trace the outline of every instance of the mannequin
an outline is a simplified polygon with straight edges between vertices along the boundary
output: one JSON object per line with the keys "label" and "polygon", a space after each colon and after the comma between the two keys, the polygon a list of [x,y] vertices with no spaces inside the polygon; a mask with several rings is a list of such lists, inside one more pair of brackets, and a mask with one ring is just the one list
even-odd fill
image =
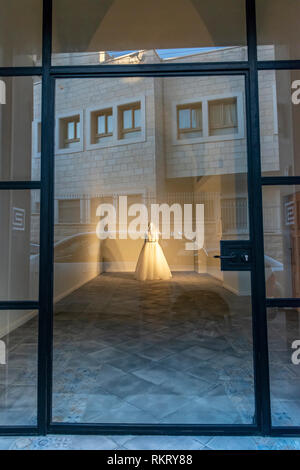
{"label": "mannequin", "polygon": [[143,247],[139,256],[136,268],[135,274],[135,278],[142,281],[149,280],[166,280],[171,279],[172,275],[162,249],[158,242],[159,234],[152,223],[149,223],[148,230]]}

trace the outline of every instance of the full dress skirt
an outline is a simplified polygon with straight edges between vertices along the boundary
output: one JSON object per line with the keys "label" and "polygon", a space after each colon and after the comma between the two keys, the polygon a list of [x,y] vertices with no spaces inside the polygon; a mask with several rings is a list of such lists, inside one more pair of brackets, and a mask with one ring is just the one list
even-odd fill
{"label": "full dress skirt", "polygon": [[140,253],[136,268],[135,274],[135,278],[140,281],[151,280],[166,280],[171,279],[172,275],[170,270],[166,259],[162,249],[157,240],[154,241],[146,240]]}

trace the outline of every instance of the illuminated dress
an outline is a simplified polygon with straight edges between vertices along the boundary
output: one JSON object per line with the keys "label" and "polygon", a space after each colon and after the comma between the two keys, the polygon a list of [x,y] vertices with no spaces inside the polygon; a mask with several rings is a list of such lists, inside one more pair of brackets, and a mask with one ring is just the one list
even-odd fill
{"label": "illuminated dress", "polygon": [[149,280],[165,280],[170,279],[172,275],[162,249],[158,241],[158,233],[155,229],[152,223],[150,223],[149,227],[143,247],[139,256],[135,272],[135,278],[142,281]]}

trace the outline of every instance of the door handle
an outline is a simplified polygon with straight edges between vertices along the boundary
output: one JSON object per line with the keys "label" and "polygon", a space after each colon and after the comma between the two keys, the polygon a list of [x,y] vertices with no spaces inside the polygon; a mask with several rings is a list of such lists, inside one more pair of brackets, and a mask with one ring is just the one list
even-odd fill
{"label": "door handle", "polygon": [[223,260],[223,259],[226,260],[233,260],[237,258],[237,255],[227,255],[229,256],[221,255],[215,255],[214,258],[217,258]]}
{"label": "door handle", "polygon": [[252,267],[252,246],[250,241],[242,240],[220,240],[220,254],[212,257],[220,260],[220,267],[221,271],[250,271]]}

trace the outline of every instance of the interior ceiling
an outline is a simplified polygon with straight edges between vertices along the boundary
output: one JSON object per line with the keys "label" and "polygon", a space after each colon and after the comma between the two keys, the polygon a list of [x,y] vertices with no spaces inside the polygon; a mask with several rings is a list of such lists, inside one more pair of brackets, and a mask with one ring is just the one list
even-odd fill
{"label": "interior ceiling", "polygon": [[42,37],[42,0],[0,0],[0,48],[6,52],[7,51],[13,50],[16,55],[19,51],[22,53],[41,53]]}
{"label": "interior ceiling", "polygon": [[288,44],[291,46],[297,46],[299,42],[299,28],[300,6],[300,0],[265,0],[256,2],[257,32],[258,40],[258,44]]}
{"label": "interior ceiling", "polygon": [[114,51],[161,48],[159,49],[242,45],[246,44],[245,7],[243,0],[178,0],[54,0],[54,37],[53,52],[91,51],[108,50]]}

